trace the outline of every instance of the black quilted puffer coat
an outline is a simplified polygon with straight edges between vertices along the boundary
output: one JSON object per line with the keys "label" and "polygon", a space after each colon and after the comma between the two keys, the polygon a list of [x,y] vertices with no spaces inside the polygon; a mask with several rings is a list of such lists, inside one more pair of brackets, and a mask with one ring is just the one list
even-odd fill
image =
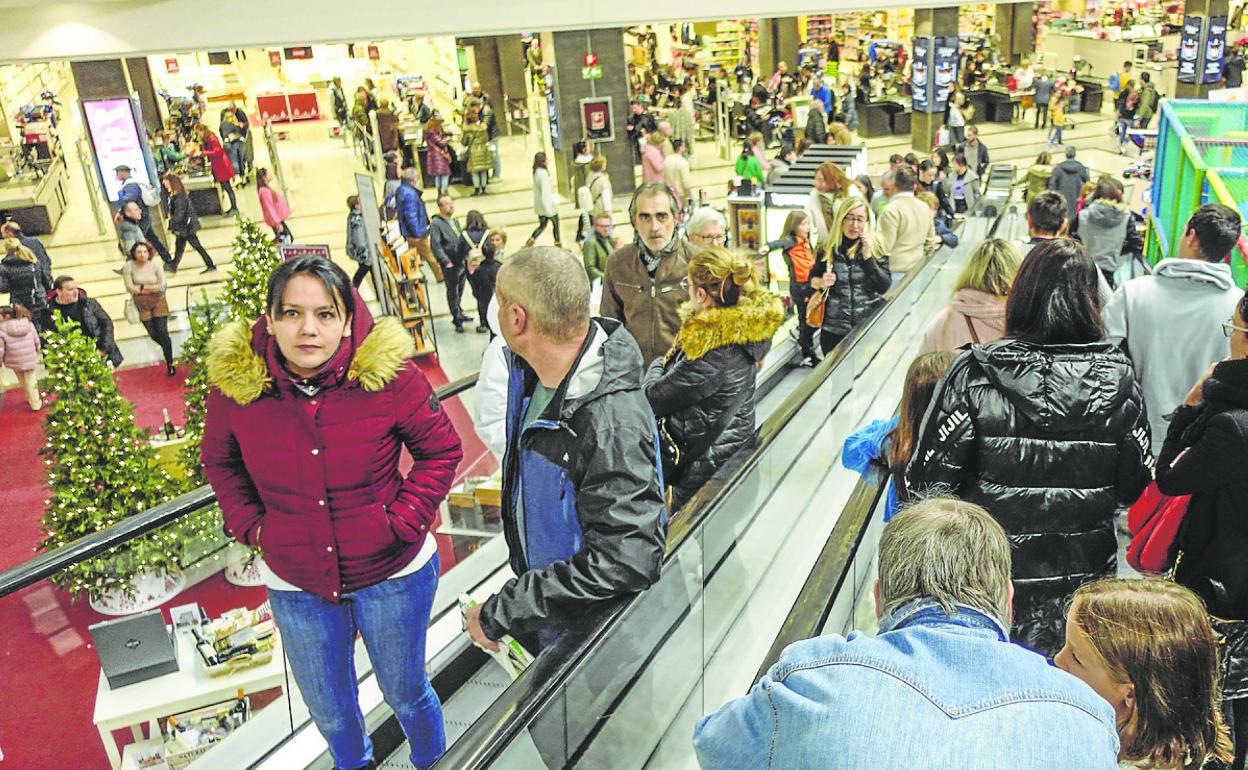
{"label": "black quilted puffer coat", "polygon": [[937,387],[907,469],[906,482],[912,494],[950,493],[983,506],[1000,522],[1011,540],[1015,591],[1013,638],[1051,657],[1063,646],[1065,604],[1080,584],[1116,574],[1117,543],[1113,523],[1116,506],[1134,502],[1152,477],[1149,428],[1140,391],[1129,359],[1116,347],[1104,342],[1076,345],[1042,345],[1009,339],[970,349],[959,357]]}
{"label": "black quilted puffer coat", "polygon": [[822,329],[834,334],[846,335],[858,325],[875,313],[884,303],[884,293],[891,287],[891,273],[886,259],[849,257],[845,254],[857,241],[842,239],[841,246],[830,260],[822,257],[816,260],[809,274],[811,280],[832,272],[837,280],[829,290]]}
{"label": "black quilted puffer coat", "polygon": [[668,355],[652,363],[642,383],[656,418],[665,422],[666,433],[681,452],[678,478],[666,480],[673,488],[671,510],[675,514],[730,456],[756,442],[754,396],[756,364],[764,358],[783,319],[783,308],[777,296],[762,293],[731,307],[720,307],[693,313],[687,305],[680,309],[684,320]]}

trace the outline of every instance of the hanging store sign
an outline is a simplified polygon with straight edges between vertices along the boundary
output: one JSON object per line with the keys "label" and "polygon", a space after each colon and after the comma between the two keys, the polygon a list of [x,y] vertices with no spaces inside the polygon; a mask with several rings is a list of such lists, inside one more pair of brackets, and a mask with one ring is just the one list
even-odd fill
{"label": "hanging store sign", "polygon": [[313,257],[319,257],[327,260],[331,259],[330,246],[326,245],[291,244],[283,243],[278,245],[279,254],[283,261],[289,261],[296,258],[308,256]]}
{"label": "hanging store sign", "polygon": [[280,51],[274,50],[270,50],[268,53],[270,63],[272,67],[280,68],[282,64],[282,56]]}
{"label": "hanging store sign", "polygon": [[168,74],[178,74],[180,71],[180,66],[177,57],[169,57],[164,59],[164,61]]}
{"label": "hanging store sign", "polygon": [[589,80],[600,79],[602,76],[602,67],[597,65],[593,66],[586,66],[581,68],[582,79]]}
{"label": "hanging store sign", "polygon": [[1201,41],[1204,25],[1204,17],[1196,16],[1185,16],[1182,31],[1178,55],[1178,64],[1177,81],[1185,83],[1196,83],[1199,69],[1199,62],[1201,50]]}
{"label": "hanging store sign", "polygon": [[292,60],[308,60],[313,58],[312,46],[300,46],[298,47],[286,47],[283,51],[285,59]]}
{"label": "hanging store sign", "polygon": [[586,67],[591,67],[598,66],[598,57],[596,53],[586,53],[583,58],[583,65]]}
{"label": "hanging store sign", "polygon": [[1209,20],[1208,29],[1204,47],[1203,70],[1203,84],[1210,84],[1219,82],[1222,78],[1222,69],[1225,51],[1225,41],[1227,29],[1227,16],[1210,16]]}
{"label": "hanging store sign", "polygon": [[380,59],[379,46],[375,45],[368,45],[367,48],[368,59],[375,61]]}
{"label": "hanging store sign", "polygon": [[613,112],[610,97],[580,99],[581,116],[584,136],[596,142],[607,142],[615,140]]}

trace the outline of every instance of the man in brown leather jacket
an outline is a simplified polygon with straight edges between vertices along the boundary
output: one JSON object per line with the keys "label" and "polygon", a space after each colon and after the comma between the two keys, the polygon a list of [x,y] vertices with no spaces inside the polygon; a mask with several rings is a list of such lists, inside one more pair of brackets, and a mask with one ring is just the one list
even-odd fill
{"label": "man in brown leather jacket", "polygon": [[664,184],[650,183],[637,187],[630,205],[630,213],[636,236],[634,242],[615,251],[608,259],[604,278],[600,314],[621,321],[640,346],[646,364],[666,354],[681,324],[678,309],[688,296],[680,284],[687,277],[689,259],[693,252],[689,244],[676,236],[678,203]]}

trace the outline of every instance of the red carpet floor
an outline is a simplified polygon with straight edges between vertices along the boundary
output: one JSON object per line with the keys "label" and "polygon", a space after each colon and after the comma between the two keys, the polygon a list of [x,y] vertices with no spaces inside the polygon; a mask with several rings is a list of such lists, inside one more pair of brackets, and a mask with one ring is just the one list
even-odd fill
{"label": "red carpet floor", "polygon": [[[0,601],[0,701],[9,705],[0,714],[0,766],[17,770],[72,768],[76,770],[107,770],[108,763],[92,718],[100,665],[90,645],[88,626],[104,619],[84,602],[70,603],[69,596],[45,581]],[[34,547],[40,536],[39,521],[47,495],[43,464],[36,452],[43,442],[41,415],[30,413],[20,392],[10,389],[0,400],[0,494],[5,537],[0,540],[0,570],[12,567],[35,556]],[[138,424],[155,429],[161,424],[161,408],[168,408],[175,424],[182,420],[182,377],[167,378],[160,367],[125,370],[117,374],[122,392],[135,404]],[[182,592],[164,607],[195,601],[212,615],[234,607],[259,605],[264,599],[264,588],[241,588],[227,584],[220,573]],[[470,415],[457,398],[444,404],[464,443],[465,457],[457,476],[490,475],[498,464],[474,433]],[[418,361],[435,387],[448,381],[432,356]],[[449,538],[438,535],[439,552],[444,572],[455,564],[456,557]],[[114,734],[125,742],[132,740],[128,731]]]}

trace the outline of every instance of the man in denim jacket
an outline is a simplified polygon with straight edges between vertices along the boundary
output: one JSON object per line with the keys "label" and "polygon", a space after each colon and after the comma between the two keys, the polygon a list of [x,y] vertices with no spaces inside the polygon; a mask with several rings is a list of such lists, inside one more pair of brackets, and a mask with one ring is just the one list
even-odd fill
{"label": "man in denim jacket", "polygon": [[702,768],[776,768],[952,770],[1004,768],[1016,770],[1115,770],[1119,745],[1112,708],[1083,682],[1049,665],[1043,657],[1008,642],[1012,595],[1009,546],[1002,528],[980,506],[949,498],[930,498],[898,514],[885,529],[879,548],[879,580],[874,591],[881,632],[874,637],[855,631],[847,637],[829,635],[794,644],[750,692],[705,718],[695,730],[694,743]]}

